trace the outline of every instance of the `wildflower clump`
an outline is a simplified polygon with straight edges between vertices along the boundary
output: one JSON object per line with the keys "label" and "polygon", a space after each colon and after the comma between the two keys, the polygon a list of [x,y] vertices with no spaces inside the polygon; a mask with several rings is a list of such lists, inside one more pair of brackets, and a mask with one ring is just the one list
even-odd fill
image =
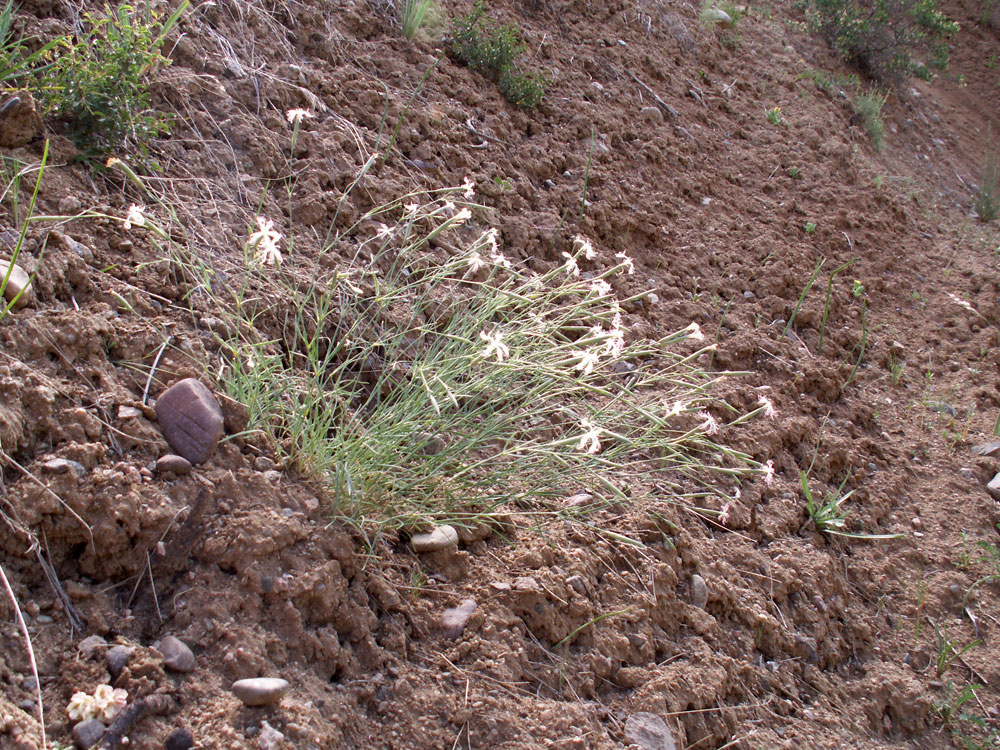
{"label": "wildflower clump", "polygon": [[114,688],[106,684],[102,684],[95,689],[93,695],[80,691],[74,693],[67,707],[67,714],[72,721],[81,721],[87,719],[96,719],[106,722],[112,721],[124,708],[127,703],[127,693],[124,689]]}
{"label": "wildflower clump", "polygon": [[[620,291],[638,265],[626,252],[598,252],[587,238],[577,237],[548,270],[530,270],[503,252],[498,230],[477,226],[477,207],[466,202],[475,188],[468,182],[456,187],[406,196],[372,209],[329,247],[311,269],[304,257],[285,274],[266,273],[260,247],[279,239],[269,221],[260,219],[249,243],[245,314],[284,321],[268,338],[255,338],[253,325],[233,325],[242,335],[229,343],[222,378],[227,392],[250,409],[250,425],[293,466],[323,483],[341,520],[398,528],[442,520],[477,523],[509,503],[530,504],[584,488],[595,497],[620,499],[637,484],[661,488],[684,484],[693,492],[713,474],[725,480],[764,473],[759,462],[714,442],[734,422],[722,423],[710,389],[724,374],[707,372],[702,364],[713,347],[694,323],[650,341],[630,331]],[[448,436],[441,450],[428,455],[414,435]],[[258,300],[274,300],[275,312],[263,311]]]}

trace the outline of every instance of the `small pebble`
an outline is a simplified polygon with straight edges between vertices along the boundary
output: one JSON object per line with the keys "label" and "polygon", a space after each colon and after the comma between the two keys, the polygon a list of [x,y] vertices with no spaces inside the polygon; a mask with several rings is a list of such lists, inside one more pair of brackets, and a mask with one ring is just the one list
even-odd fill
{"label": "small pebble", "polygon": [[644,750],[675,750],[676,746],[672,733],[664,719],[654,713],[638,712],[629,716],[625,724],[625,736],[628,742]]}
{"label": "small pebble", "polygon": [[36,704],[33,700],[27,699],[21,701],[17,704],[19,708],[28,713],[34,714],[36,711]]}
{"label": "small pebble", "polygon": [[79,655],[86,659],[92,657],[98,651],[108,645],[106,641],[103,637],[97,635],[93,635],[81,640],[77,647]]}
{"label": "small pebble", "polygon": [[42,614],[37,616],[36,623],[42,625],[51,624],[55,621],[52,616]]}
{"label": "small pebble", "polygon": [[708,598],[708,594],[707,585],[704,579],[698,574],[691,575],[691,604],[697,608],[704,609],[707,604]]}
{"label": "small pebble", "polygon": [[640,116],[642,120],[648,124],[655,124],[662,123],[664,119],[663,113],[658,107],[652,106],[642,107],[640,111]]}
{"label": "small pebble", "polygon": [[919,517],[915,517],[911,519],[911,524],[914,528],[918,529],[921,527],[922,523],[921,519]]}
{"label": "small pebble", "polygon": [[991,481],[987,485],[987,489],[990,495],[996,499],[1000,499],[1000,473],[997,473]]}
{"label": "small pebble", "polygon": [[195,666],[195,658],[190,648],[183,642],[172,636],[166,636],[160,642],[157,648],[164,657],[164,664],[168,669],[179,672],[192,672]]}
{"label": "small pebble", "polygon": [[122,645],[115,645],[109,649],[106,658],[106,664],[112,683],[118,678],[128,662],[133,652],[132,648]]}
{"label": "small pebble", "polygon": [[288,681],[278,678],[251,678],[235,681],[231,687],[233,694],[248,706],[264,706],[278,703],[288,691],[290,686]]}
{"label": "small pebble", "polygon": [[86,719],[76,724],[72,730],[72,736],[76,747],[80,750],[87,750],[99,742],[105,734],[106,728],[103,723],[95,719]]}
{"label": "small pebble", "polygon": [[14,305],[15,309],[25,306],[32,300],[33,290],[29,274],[20,266],[7,260],[0,259],[0,283],[7,274],[8,270],[12,266],[7,283],[3,290],[3,297],[8,303],[17,297],[17,301]]}
{"label": "small pebble", "polygon": [[447,609],[441,614],[440,622],[444,637],[451,639],[456,639],[461,636],[471,615],[474,613],[478,605],[475,599],[467,598],[462,601],[457,607]]}
{"label": "small pebble", "polygon": [[87,472],[86,468],[78,462],[62,458],[53,458],[42,463],[41,467],[44,472],[52,474],[61,474],[71,472],[80,477],[84,476]]}
{"label": "small pebble", "polygon": [[157,459],[156,464],[156,470],[157,474],[172,473],[179,476],[187,474],[192,470],[192,463],[187,459],[182,456],[175,454],[166,454]]}
{"label": "small pebble", "polygon": [[582,576],[578,575],[574,575],[566,578],[566,584],[570,586],[576,592],[581,595],[586,595],[586,585]]}
{"label": "small pebble", "polygon": [[165,743],[165,750],[190,750],[194,743],[194,740],[191,732],[185,728],[175,728],[168,736]]}
{"label": "small pebble", "polygon": [[414,534],[411,538],[411,544],[415,552],[429,552],[457,546],[459,540],[457,531],[451,525],[442,525],[435,528],[430,532],[426,533]]}

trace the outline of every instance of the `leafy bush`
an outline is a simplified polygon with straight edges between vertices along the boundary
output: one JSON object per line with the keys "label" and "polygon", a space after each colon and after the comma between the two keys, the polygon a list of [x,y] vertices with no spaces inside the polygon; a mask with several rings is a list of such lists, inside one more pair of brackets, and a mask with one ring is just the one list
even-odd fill
{"label": "leafy bush", "polygon": [[[843,58],[860,66],[868,74],[879,81],[894,82],[913,74],[925,79],[931,77],[931,69],[944,69],[948,61],[948,37],[958,31],[958,24],[948,19],[938,8],[937,0],[806,0],[808,13],[812,26],[826,35],[835,49]],[[928,63],[920,62],[914,55],[928,55]]]}
{"label": "leafy bush", "polygon": [[540,102],[549,81],[543,73],[533,74],[521,72],[515,60],[525,49],[519,29],[512,24],[495,24],[484,21],[485,6],[479,1],[470,14],[456,20],[452,33],[450,48],[453,55],[469,67],[482,73],[497,82],[501,92],[513,104],[523,109],[532,109]]}
{"label": "leafy bush", "polygon": [[974,207],[979,220],[985,223],[995,220],[1000,214],[1000,155],[995,151],[987,155],[983,170],[981,182],[974,203]]}
{"label": "leafy bush", "polygon": [[42,73],[40,94],[48,114],[63,123],[67,134],[87,158],[95,158],[126,145],[136,147],[142,156],[146,155],[149,141],[167,131],[170,122],[165,115],[152,109],[146,77],[155,67],[170,62],[158,52],[166,35],[190,3],[184,0],[175,12],[163,23],[148,15],[144,20],[131,5],[121,4],[113,12],[109,7],[101,14],[85,14],[82,28],[73,40],[66,38],[60,39],[51,62]]}
{"label": "leafy bush", "polygon": [[864,93],[858,93],[853,100],[854,111],[860,123],[868,135],[877,151],[881,151],[884,144],[885,124],[881,111],[887,100],[887,95],[874,87]]}

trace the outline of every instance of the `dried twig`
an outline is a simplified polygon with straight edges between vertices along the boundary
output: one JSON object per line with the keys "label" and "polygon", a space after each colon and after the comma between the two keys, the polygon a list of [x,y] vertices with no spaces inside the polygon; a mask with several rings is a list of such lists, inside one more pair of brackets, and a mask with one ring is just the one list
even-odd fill
{"label": "dried twig", "polygon": [[131,729],[134,724],[147,716],[153,714],[163,715],[171,712],[174,708],[173,701],[166,695],[157,693],[135,701],[124,708],[108,729],[99,746],[101,750],[116,750],[126,733]]}
{"label": "dried twig", "polygon": [[20,608],[13,590],[5,574],[2,565],[0,565],[0,576],[16,613],[17,620],[25,640],[31,669],[36,688],[39,723],[43,748],[47,747],[41,688],[35,656],[29,633]]}

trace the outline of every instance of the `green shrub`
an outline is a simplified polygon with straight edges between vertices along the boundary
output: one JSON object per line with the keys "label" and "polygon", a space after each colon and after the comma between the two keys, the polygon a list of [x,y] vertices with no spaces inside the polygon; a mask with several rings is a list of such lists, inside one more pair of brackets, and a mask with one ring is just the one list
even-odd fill
{"label": "green shrub", "polygon": [[882,110],[888,95],[873,87],[864,93],[858,93],[853,100],[853,105],[856,116],[872,142],[877,151],[881,151],[884,144],[885,124],[882,114]]}
{"label": "green shrub", "polygon": [[163,39],[189,4],[184,0],[175,12],[163,23],[123,3],[114,10],[107,6],[101,14],[86,13],[82,27],[73,40],[60,39],[51,62],[41,74],[41,97],[48,114],[63,124],[65,131],[86,158],[93,159],[125,146],[135,147],[144,159],[149,141],[167,131],[169,124],[167,116],[152,109],[146,77],[157,65],[170,63],[159,52]]}
{"label": "green shrub", "polygon": [[519,29],[512,24],[495,24],[484,20],[485,6],[479,1],[470,14],[456,20],[452,31],[450,49],[453,55],[464,64],[496,81],[501,91],[510,102],[523,109],[532,109],[539,103],[549,82],[543,73],[532,74],[522,72],[516,64],[516,59],[525,49]]}
{"label": "green shrub", "polygon": [[[837,53],[850,62],[854,63],[875,79],[885,82],[896,82],[910,75],[926,78],[931,77],[931,69],[944,69],[948,61],[948,37],[958,31],[958,24],[948,19],[938,8],[937,0],[805,0],[811,25],[826,35]],[[914,55],[927,56],[927,62],[922,62]]]}
{"label": "green shrub", "polygon": [[37,70],[42,60],[60,40],[53,40],[44,46],[32,52],[28,51],[27,40],[22,36],[15,37],[13,25],[14,15],[13,0],[9,0],[0,11],[0,86],[5,88],[21,86],[33,70]]}
{"label": "green shrub", "polygon": [[974,203],[974,207],[979,220],[985,223],[995,220],[1000,214],[1000,156],[996,150],[987,155],[983,170],[981,182]]}

